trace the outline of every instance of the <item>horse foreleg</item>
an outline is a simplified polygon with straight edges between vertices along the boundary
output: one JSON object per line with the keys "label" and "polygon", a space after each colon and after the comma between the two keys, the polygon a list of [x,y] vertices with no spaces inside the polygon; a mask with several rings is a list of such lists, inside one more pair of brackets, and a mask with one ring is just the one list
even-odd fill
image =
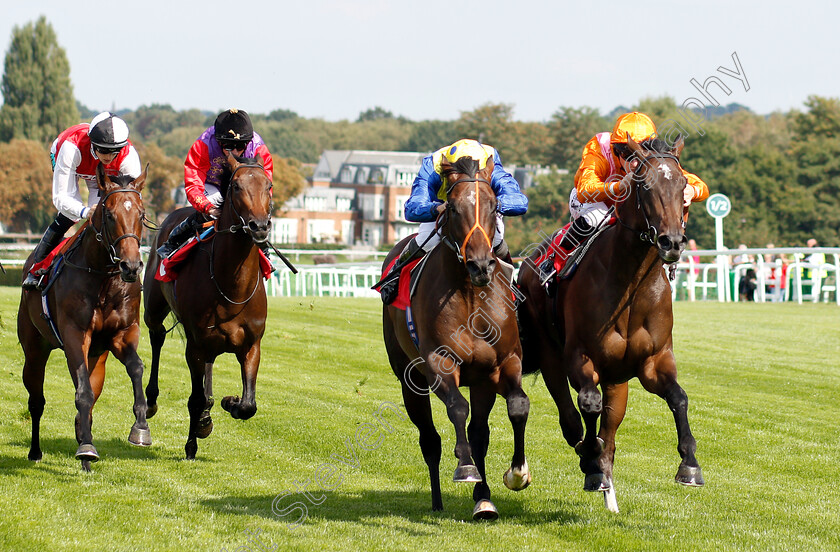
{"label": "horse foreleg", "polygon": [[246,351],[237,353],[237,358],[240,364],[243,389],[241,398],[234,396],[225,396],[222,400],[221,404],[223,408],[230,413],[233,418],[245,420],[251,418],[256,413],[257,409],[255,398],[255,388],[260,359],[260,341],[258,340]]}
{"label": "horse foreleg", "polygon": [[45,404],[45,398],[43,390],[45,375],[45,367],[50,355],[50,350],[36,343],[31,344],[21,340],[25,356],[22,377],[24,385],[29,395],[28,404],[31,420],[31,443],[28,455],[29,460],[38,461],[42,460],[42,452],[40,446],[40,423]]}
{"label": "horse foreleg", "polygon": [[670,347],[647,362],[639,378],[646,390],[663,398],[667,403],[673,414],[676,426],[678,439],[678,451],[682,460],[675,478],[678,483],[689,486],[704,486],[704,480],[700,466],[695,456],[696,450],[696,441],[691,432],[688,420],[688,401],[687,394],[677,382],[676,362]]}
{"label": "horse foreleg", "polygon": [[566,356],[566,364],[569,368],[569,380],[578,393],[578,407],[584,422],[585,432],[583,440],[574,447],[580,458],[580,467],[585,476],[584,491],[606,491],[609,487],[609,482],[599,466],[598,460],[604,448],[603,442],[597,435],[598,420],[603,410],[603,402],[601,394],[597,387],[598,383],[598,377],[591,360],[580,355]]}
{"label": "horse foreleg", "polygon": [[149,332],[150,342],[152,350],[152,360],[146,392],[147,408],[146,418],[150,418],[156,414],[158,408],[157,401],[159,394],[158,378],[161,350],[165,342],[167,334],[164,324],[166,318],[171,310],[163,294],[161,282],[155,280],[153,275],[156,270],[158,260],[153,248],[146,271],[147,275],[145,279],[143,295],[144,303],[144,320]]}
{"label": "horse foreleg", "polygon": [[139,324],[134,324],[122,334],[121,339],[115,339],[112,346],[113,354],[125,367],[131,382],[134,395],[133,410],[135,421],[130,431],[128,441],[132,444],[138,446],[150,446],[152,442],[149,427],[147,421],[147,404],[143,389],[142,375],[145,367],[137,352],[137,347],[139,340]]}
{"label": "horse foreleg", "polygon": [[185,446],[186,459],[195,459],[197,449],[197,441],[199,430],[199,421],[206,403],[204,392],[205,369],[206,361],[201,347],[195,345],[188,339],[185,354],[190,373],[191,385],[191,393],[188,400],[188,408],[190,419],[187,442]]}
{"label": "horse foreleg", "polygon": [[95,462],[100,458],[92,442],[92,410],[94,403],[94,393],[90,380],[90,375],[87,364],[87,352],[90,346],[90,335],[85,333],[79,333],[67,331],[63,336],[66,344],[74,343],[82,345],[78,348],[65,347],[65,353],[68,367],[76,389],[75,398],[75,405],[77,409],[77,418],[78,422],[77,435],[79,446],[75,455],[82,463],[83,469],[88,470],[90,462]]}
{"label": "horse foreleg", "polygon": [[468,430],[469,443],[472,456],[481,478],[474,486],[473,495],[475,506],[473,513],[473,520],[494,520],[498,518],[498,512],[491,500],[491,495],[486,476],[485,459],[489,445],[490,431],[488,423],[489,416],[495,401],[496,394],[494,388],[487,386],[473,386],[470,391],[470,400],[472,412]]}
{"label": "horse foreleg", "polygon": [[605,505],[611,512],[619,513],[613,481],[613,470],[615,450],[615,435],[625,415],[628,396],[628,383],[619,384],[602,384],[603,400],[603,410],[601,419],[599,436],[604,444],[604,449],[600,456],[599,463],[602,471],[607,478],[608,488],[604,490]]}
{"label": "horse foreleg", "polygon": [[519,491],[528,487],[532,480],[525,454],[525,429],[530,409],[530,400],[521,387],[521,362],[519,357],[511,355],[503,364],[501,368],[500,379],[501,388],[500,393],[506,399],[508,415],[513,429],[514,439],[514,451],[510,467],[505,473],[503,479],[505,486],[514,491]]}
{"label": "horse foreleg", "polygon": [[458,463],[453,476],[453,482],[478,482],[482,480],[477,468],[473,462],[470,445],[466,433],[466,422],[469,415],[469,403],[459,391],[453,374],[459,368],[451,357],[443,356],[434,352],[427,356],[427,379],[430,386],[445,405],[448,417],[454,426],[456,438],[455,453]]}

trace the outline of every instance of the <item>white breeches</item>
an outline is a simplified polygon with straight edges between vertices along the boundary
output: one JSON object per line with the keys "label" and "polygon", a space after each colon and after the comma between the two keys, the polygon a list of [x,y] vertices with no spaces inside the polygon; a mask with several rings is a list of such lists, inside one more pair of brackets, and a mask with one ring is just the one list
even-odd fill
{"label": "white breeches", "polygon": [[577,193],[575,188],[573,188],[570,195],[569,204],[570,212],[572,220],[582,217],[588,222],[591,227],[597,227],[606,217],[608,211],[608,207],[604,202],[582,203],[578,198]]}

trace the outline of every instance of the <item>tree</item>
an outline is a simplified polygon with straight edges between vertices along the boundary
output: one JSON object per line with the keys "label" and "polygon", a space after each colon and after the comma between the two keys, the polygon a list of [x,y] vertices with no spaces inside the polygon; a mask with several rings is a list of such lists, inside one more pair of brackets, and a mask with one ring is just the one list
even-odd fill
{"label": "tree", "polygon": [[577,108],[567,107],[561,107],[553,114],[548,126],[551,138],[548,148],[548,162],[561,168],[565,168],[571,171],[576,171],[580,163],[584,146],[598,132],[611,131],[611,125],[605,118],[600,115],[598,110],[588,107]]}
{"label": "tree", "polygon": [[68,127],[79,122],[80,116],[75,101],[71,84],[69,63],[64,50],[58,44],[56,34],[43,15],[38,21],[13,30],[11,44],[5,58],[5,69],[0,88],[5,102],[0,109],[0,141],[8,141],[14,138],[24,138],[47,143]]}
{"label": "tree", "polygon": [[0,145],[0,220],[10,231],[42,233],[56,213],[51,200],[52,186],[52,172],[48,153],[40,143],[32,140],[16,140]]}
{"label": "tree", "polygon": [[394,119],[394,116],[392,112],[384,109],[384,108],[377,106],[375,107],[361,112],[356,122],[360,122],[371,121],[382,119]]}
{"label": "tree", "polygon": [[286,159],[279,157],[273,157],[274,165],[272,181],[273,183],[273,202],[275,206],[282,208],[286,201],[292,197],[300,193],[303,189],[305,184],[305,180],[301,173],[301,167],[299,162],[293,159]]}

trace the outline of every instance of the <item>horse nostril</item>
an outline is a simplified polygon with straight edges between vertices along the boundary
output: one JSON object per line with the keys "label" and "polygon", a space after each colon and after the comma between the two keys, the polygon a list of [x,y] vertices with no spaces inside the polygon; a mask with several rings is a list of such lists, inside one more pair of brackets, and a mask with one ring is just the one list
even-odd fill
{"label": "horse nostril", "polygon": [[666,235],[658,236],[657,243],[658,247],[663,250],[669,250],[673,248],[673,243],[671,239]]}

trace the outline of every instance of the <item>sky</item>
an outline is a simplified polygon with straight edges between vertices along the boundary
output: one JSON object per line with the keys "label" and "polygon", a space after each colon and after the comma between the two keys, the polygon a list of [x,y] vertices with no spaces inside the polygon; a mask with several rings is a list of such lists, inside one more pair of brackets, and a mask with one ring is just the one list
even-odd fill
{"label": "sky", "polygon": [[321,0],[226,2],[207,0],[200,2],[87,0],[83,2],[34,0],[4,4],[0,21],[0,41],[5,55],[14,28],[46,15],[68,57],[76,99],[92,110],[135,109],[141,105],[168,104],[177,110],[194,108],[216,112],[233,106],[257,114],[283,108],[309,118],[355,120],[362,111],[378,106],[413,120],[453,119],[486,103],[512,104],[516,121],[546,121],[561,107],[595,107],[604,114],[621,105],[630,107],[644,97],[672,96],[679,105],[702,94],[689,82],[707,83],[711,96],[721,104],[740,103],[761,114],[801,108],[809,95],[840,97],[840,35],[835,28],[840,17],[840,3],[825,1],[601,1],[488,0],[484,1]]}

